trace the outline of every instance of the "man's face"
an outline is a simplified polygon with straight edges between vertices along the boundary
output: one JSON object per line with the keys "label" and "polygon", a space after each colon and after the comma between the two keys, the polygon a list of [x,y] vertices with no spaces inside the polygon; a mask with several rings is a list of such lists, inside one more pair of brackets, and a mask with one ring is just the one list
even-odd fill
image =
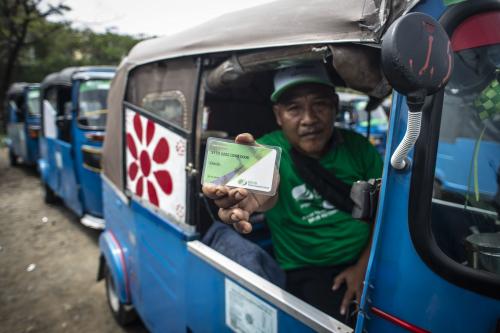
{"label": "man's face", "polygon": [[303,84],[292,88],[285,92],[273,108],[278,125],[282,128],[284,134],[293,147],[308,156],[318,158],[322,156],[329,147],[328,145],[333,133],[334,119],[336,114],[338,102],[338,96],[334,93],[332,88],[321,84]]}

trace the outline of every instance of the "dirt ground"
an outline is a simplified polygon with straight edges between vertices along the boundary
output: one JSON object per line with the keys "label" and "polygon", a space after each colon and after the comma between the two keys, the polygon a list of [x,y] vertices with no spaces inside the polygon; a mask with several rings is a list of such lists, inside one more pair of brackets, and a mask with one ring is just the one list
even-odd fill
{"label": "dirt ground", "polygon": [[48,206],[43,202],[40,180],[34,171],[25,167],[9,168],[6,148],[0,148],[0,332],[10,333],[25,332],[147,332],[140,322],[124,330],[116,324],[107,306],[103,281],[95,282],[98,262],[98,231],[89,229],[80,224],[78,218],[62,205]]}

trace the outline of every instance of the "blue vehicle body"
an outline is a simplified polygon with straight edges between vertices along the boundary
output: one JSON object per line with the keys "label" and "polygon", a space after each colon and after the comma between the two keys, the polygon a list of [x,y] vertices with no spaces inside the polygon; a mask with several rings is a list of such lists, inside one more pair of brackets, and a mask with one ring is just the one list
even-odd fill
{"label": "blue vehicle body", "polygon": [[[82,218],[82,223],[92,228],[103,228],[102,197],[100,174],[100,163],[102,143],[104,136],[104,127],[88,124],[83,112],[84,104],[82,92],[82,86],[91,82],[109,82],[114,75],[114,67],[81,67],[66,69],[60,72],[49,75],[42,83],[42,99],[43,135],[40,141],[41,156],[38,162],[44,186],[56,196],[62,199],[66,206]],[[105,101],[96,112],[105,113]],[[101,92],[104,100],[107,93],[107,88]]]}
{"label": "blue vehicle body", "polygon": [[[413,169],[405,172],[398,171],[389,167],[384,170],[381,194],[370,259],[366,275],[361,314],[356,325],[362,326],[369,332],[499,332],[500,304],[498,292],[499,275],[485,271],[476,271],[466,266],[443,245],[450,240],[456,241],[456,248],[462,251],[467,234],[472,233],[467,229],[486,217],[492,232],[499,213],[490,208],[484,210],[468,208],[467,203],[463,204],[431,199],[434,170],[432,161],[436,161],[435,177],[442,181],[443,188],[462,193],[467,190],[474,140],[457,138],[452,144],[437,138],[441,121],[441,128],[450,126],[448,118],[441,114],[442,97],[435,97],[431,115],[422,131],[413,155]],[[441,21],[450,36],[456,27],[473,15],[500,10],[500,3],[496,1],[470,1],[447,7],[439,1],[424,1],[413,10],[427,13]],[[500,145],[483,142],[479,152],[479,187],[481,192],[492,196],[499,191],[495,174],[500,154]],[[408,111],[405,98],[396,92],[393,99],[385,160],[385,165],[390,165],[390,158],[404,134]],[[454,231],[466,229],[461,237],[455,237]],[[466,115],[454,113],[455,120]],[[453,108],[445,110],[451,114]]]}
{"label": "blue vehicle body", "polygon": [[40,118],[37,95],[39,90],[39,84],[19,83],[14,83],[10,88],[7,94],[7,103],[6,107],[7,115],[7,121],[8,143],[11,163],[16,163],[19,156],[26,165],[36,165],[39,156],[38,145],[38,138],[40,130]]}
{"label": "blue vehicle body", "polygon": [[[310,58],[311,54],[288,59],[274,49],[257,50],[254,43],[231,49],[202,43],[203,47],[185,50],[184,37],[195,37],[196,28],[183,35],[139,44],[120,67],[110,93],[110,115],[104,147],[103,200],[106,229],[100,236],[99,245],[101,251],[99,278],[105,278],[109,307],[120,324],[127,324],[133,307],[151,332],[353,332],[351,328],[304,302],[205,244],[201,239],[206,230],[202,222],[213,222],[213,213],[201,194],[199,174],[203,163],[204,140],[208,136],[228,137],[249,130],[257,137],[270,131],[269,104],[248,103],[247,88],[270,85],[273,71],[285,64]],[[435,243],[439,235],[428,222],[453,221],[468,223],[484,210],[469,210],[456,204],[431,199],[443,98],[442,91],[428,100],[421,137],[411,155],[411,168],[397,170],[391,167],[390,158],[404,135],[408,116],[406,97],[394,92],[384,160],[385,165],[371,251],[355,332],[496,332],[500,311],[499,279],[494,274],[473,269],[444,254]],[[240,68],[238,55],[244,49],[249,59],[258,59],[254,75],[269,80],[265,82],[242,80],[219,96],[210,91],[210,79],[227,69]],[[426,13],[438,19],[447,11],[461,5],[447,7],[440,1],[422,1],[410,10]],[[257,244],[272,242],[269,235],[264,232],[253,239]],[[233,34],[237,37],[245,30],[235,24]],[[240,12],[239,21],[250,17]],[[210,27],[204,25],[197,33],[204,32]],[[174,47],[181,41],[181,52]],[[229,51],[236,64],[227,58]],[[226,105],[222,99],[232,97]],[[315,47],[314,52],[328,49]],[[499,1],[484,1],[497,5]],[[498,216],[488,211],[487,216]]]}

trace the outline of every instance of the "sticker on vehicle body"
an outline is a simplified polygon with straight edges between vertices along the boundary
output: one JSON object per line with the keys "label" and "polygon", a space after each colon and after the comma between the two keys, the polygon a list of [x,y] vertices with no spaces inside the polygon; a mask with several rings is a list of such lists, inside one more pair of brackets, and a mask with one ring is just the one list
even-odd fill
{"label": "sticker on vehicle body", "polygon": [[55,155],[54,155],[57,168],[61,170],[62,170],[63,167],[62,156],[60,151],[55,151]]}
{"label": "sticker on vehicle body", "polygon": [[225,280],[225,317],[226,325],[236,332],[247,333],[276,333],[278,329],[277,314],[277,310],[227,278]]}

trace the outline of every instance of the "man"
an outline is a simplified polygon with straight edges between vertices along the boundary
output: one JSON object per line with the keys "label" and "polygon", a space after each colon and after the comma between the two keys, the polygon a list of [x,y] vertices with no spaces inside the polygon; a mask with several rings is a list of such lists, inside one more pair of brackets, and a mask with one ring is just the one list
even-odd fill
{"label": "man", "polygon": [[[304,169],[298,166],[303,159],[313,161],[321,170],[325,169],[335,174],[336,178],[349,185],[356,181],[381,177],[382,161],[378,153],[365,138],[353,132],[333,128],[338,104],[338,96],[322,64],[306,64],[277,71],[274,80],[275,90],[271,97],[276,120],[281,129],[263,136],[257,143],[282,147],[282,154],[279,173],[280,178],[279,191],[273,198],[259,195],[240,188],[228,188],[224,186],[205,185],[202,191],[220,207],[219,216],[224,223],[232,223],[240,233],[247,233],[253,230],[248,218],[254,211],[266,212],[266,219],[271,232],[276,260],[287,273],[287,291],[343,321],[352,298],[360,300],[363,280],[369,255],[371,226],[367,223],[352,218],[350,212],[343,211],[332,202],[319,195],[314,181],[320,184],[329,182],[313,172],[308,175],[298,171]],[[249,134],[240,134],[236,139],[236,143],[255,144],[254,138]],[[305,182],[303,178],[312,178],[312,182]]]}

